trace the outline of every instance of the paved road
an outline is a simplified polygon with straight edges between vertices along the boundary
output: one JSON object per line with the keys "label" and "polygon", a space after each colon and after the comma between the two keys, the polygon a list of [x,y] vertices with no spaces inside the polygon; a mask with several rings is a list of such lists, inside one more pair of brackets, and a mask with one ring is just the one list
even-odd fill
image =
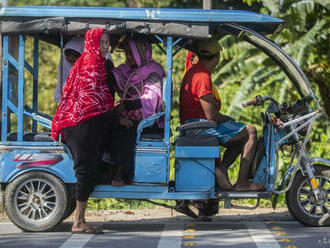
{"label": "paved road", "polygon": [[196,222],[189,220],[182,220],[178,221],[162,221],[158,223],[149,221],[129,222],[111,222],[101,223],[105,230],[105,234],[101,235],[70,234],[71,223],[67,222],[58,226],[54,232],[46,233],[28,233],[22,232],[12,224],[8,222],[4,222],[0,223],[0,247],[3,248],[70,248],[85,248],[89,247],[98,248],[173,248],[186,247],[211,248],[215,247],[246,248],[296,248],[330,248],[330,227],[323,228],[307,227],[293,221],[275,222],[212,222],[208,223],[202,222]]}

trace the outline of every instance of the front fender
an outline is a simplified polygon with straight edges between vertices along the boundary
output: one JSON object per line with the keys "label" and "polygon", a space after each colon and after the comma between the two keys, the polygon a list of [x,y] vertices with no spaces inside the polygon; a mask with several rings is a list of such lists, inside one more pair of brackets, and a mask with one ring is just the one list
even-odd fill
{"label": "front fender", "polygon": [[[301,170],[299,166],[296,171],[295,168],[298,166],[296,165],[295,165],[293,166],[287,170],[283,178],[279,188],[277,189],[279,190],[283,189],[284,186],[286,182],[289,178],[293,176],[294,177],[296,173],[300,170]],[[330,166],[330,160],[327,160],[327,159],[312,157],[314,158],[310,158],[312,165],[316,164],[320,164]]]}
{"label": "front fender", "polygon": [[312,165],[313,164],[319,163],[325,165],[330,166],[330,160],[322,158],[318,158],[315,157],[311,158]]}

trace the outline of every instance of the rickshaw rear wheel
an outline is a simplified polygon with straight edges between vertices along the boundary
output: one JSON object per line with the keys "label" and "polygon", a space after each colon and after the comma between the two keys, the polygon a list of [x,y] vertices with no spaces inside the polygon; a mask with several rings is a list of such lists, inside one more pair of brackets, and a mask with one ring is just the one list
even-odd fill
{"label": "rickshaw rear wheel", "polygon": [[323,165],[317,164],[314,165],[315,171],[315,178],[319,186],[321,192],[321,196],[319,200],[316,199],[309,181],[308,177],[302,175],[301,170],[296,174],[292,185],[290,189],[286,194],[286,202],[289,210],[293,217],[300,222],[306,225],[311,226],[330,226],[330,167]]}
{"label": "rickshaw rear wheel", "polygon": [[68,201],[66,206],[66,210],[64,215],[63,220],[66,219],[71,216],[74,211],[76,207],[75,189],[75,184],[67,184],[66,186],[68,193],[68,197],[69,195]]}
{"label": "rickshaw rear wheel", "polygon": [[66,212],[66,208],[68,200],[68,192],[66,187],[60,179],[50,174],[39,171],[34,171],[23,174],[8,184],[5,190],[5,209],[8,217],[16,226],[25,231],[32,232],[50,231],[56,226],[61,223],[64,218]]}

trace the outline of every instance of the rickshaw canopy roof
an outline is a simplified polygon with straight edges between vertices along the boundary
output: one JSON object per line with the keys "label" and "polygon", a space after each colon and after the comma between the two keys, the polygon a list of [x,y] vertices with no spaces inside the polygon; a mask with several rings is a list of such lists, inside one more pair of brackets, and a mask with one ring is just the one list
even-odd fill
{"label": "rickshaw canopy roof", "polygon": [[192,9],[169,9],[125,8],[76,7],[34,6],[28,6],[24,7],[4,7],[0,9],[1,31],[4,34],[24,33],[29,34],[38,33],[49,34],[63,32],[67,35],[71,35],[84,32],[90,28],[96,26],[102,26],[112,33],[118,33],[128,31],[146,34],[169,35],[191,38],[209,38],[223,24],[229,23],[242,25],[255,31],[262,34],[269,34],[280,30],[283,25],[284,21],[280,19],[268,15],[260,14],[248,11],[234,10],[214,10]]}

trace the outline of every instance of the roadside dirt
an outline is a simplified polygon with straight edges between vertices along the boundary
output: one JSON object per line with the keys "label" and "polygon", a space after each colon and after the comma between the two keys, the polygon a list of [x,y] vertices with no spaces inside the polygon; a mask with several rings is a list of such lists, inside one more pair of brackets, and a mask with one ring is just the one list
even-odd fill
{"label": "roadside dirt", "polygon": [[[86,218],[87,222],[119,222],[132,221],[136,222],[143,221],[155,221],[159,222],[174,221],[188,219],[194,220],[193,219],[184,215],[173,210],[161,207],[157,207],[152,209],[136,210],[103,210],[97,211],[93,210],[87,211]],[[244,221],[289,221],[293,220],[293,218],[288,211],[287,208],[277,208],[275,211],[271,208],[258,208],[254,210],[234,209],[223,209],[222,207],[217,215],[213,217],[213,221],[219,222],[224,221],[231,221],[235,222]],[[0,213],[0,222],[6,222],[10,221],[5,213]],[[64,221],[68,222],[72,222],[74,215],[73,215]]]}

